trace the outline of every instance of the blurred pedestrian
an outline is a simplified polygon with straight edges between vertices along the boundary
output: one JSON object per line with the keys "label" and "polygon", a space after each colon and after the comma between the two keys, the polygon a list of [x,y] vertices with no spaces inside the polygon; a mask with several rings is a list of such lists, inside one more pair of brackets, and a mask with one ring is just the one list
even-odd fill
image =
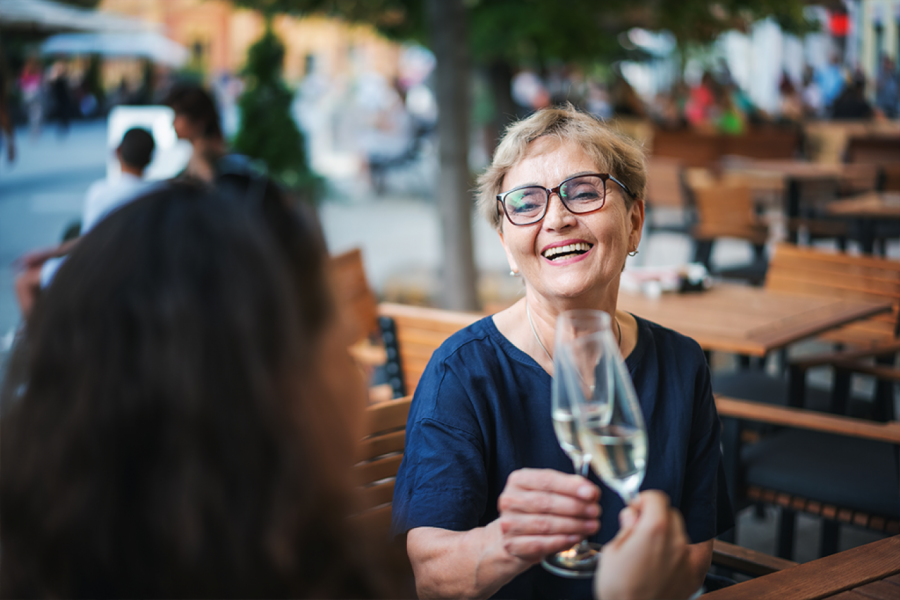
{"label": "blurred pedestrian", "polygon": [[178,138],[190,142],[193,152],[186,168],[179,176],[210,182],[214,179],[217,172],[217,164],[229,153],[222,133],[219,111],[211,94],[199,86],[187,84],[174,85],[164,103],[175,112],[173,126]]}
{"label": "blurred pedestrian", "polygon": [[780,118],[785,121],[792,122],[799,122],[803,120],[805,113],[802,97],[787,72],[783,70],[779,87],[780,98],[779,109]]}
{"label": "blurred pedestrian", "polygon": [[5,143],[6,147],[7,159],[11,164],[15,160],[16,152],[13,122],[10,105],[8,99],[9,94],[8,83],[9,80],[3,53],[0,47],[0,149]]}
{"label": "blurred pedestrian", "polygon": [[831,108],[831,118],[835,120],[867,120],[873,118],[874,112],[872,107],[865,97],[865,79],[859,73],[854,79],[850,85],[846,86],[839,96],[833,102]]}
{"label": "blurred pedestrian", "polygon": [[806,65],[803,74],[803,86],[801,96],[803,103],[805,116],[810,117],[823,117],[825,114],[825,107],[821,89],[817,83],[814,70],[810,65]]}
{"label": "blurred pedestrian", "polygon": [[[148,188],[143,179],[144,171],[151,160],[155,145],[152,135],[146,129],[134,128],[127,131],[115,153],[121,169],[120,177],[112,181],[104,178],[92,184],[86,194],[80,230],[82,236],[92,229],[98,222],[115,209],[137,197]],[[52,248],[32,252],[22,257],[17,262],[23,270],[16,276],[15,285],[17,299],[23,316],[27,318],[41,290],[49,285],[67,255],[74,249],[80,238],[76,237]]]}
{"label": "blurred pedestrian", "polygon": [[56,117],[59,123],[59,134],[64,135],[68,133],[71,119],[74,115],[74,105],[72,93],[66,65],[63,61],[57,61],[51,69],[49,80],[51,95],[53,100]]}
{"label": "blurred pedestrian", "polygon": [[697,85],[691,88],[684,109],[684,117],[692,127],[700,129],[711,129],[712,116],[716,103],[716,90],[718,85],[710,72],[703,72],[701,80]]}
{"label": "blurred pedestrian", "polygon": [[822,96],[823,105],[826,109],[830,109],[832,105],[846,86],[846,79],[837,54],[833,54],[828,62],[819,69],[816,73],[816,81]]}
{"label": "blurred pedestrian", "polygon": [[885,117],[891,119],[897,118],[900,111],[900,74],[896,69],[894,61],[891,57],[885,54],[882,58],[880,69],[877,77],[875,106],[881,113]]}
{"label": "blurred pedestrian", "polygon": [[43,78],[42,69],[37,58],[31,56],[26,62],[19,77],[19,86],[26,109],[28,118],[30,135],[34,138],[40,136],[44,110],[43,85]]}

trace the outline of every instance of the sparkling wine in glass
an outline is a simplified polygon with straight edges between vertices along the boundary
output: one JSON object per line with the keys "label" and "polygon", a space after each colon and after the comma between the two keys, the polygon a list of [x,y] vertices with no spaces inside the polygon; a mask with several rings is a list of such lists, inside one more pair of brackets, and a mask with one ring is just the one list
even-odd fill
{"label": "sparkling wine in glass", "polygon": [[[605,483],[622,497],[627,505],[635,499],[646,472],[647,446],[646,429],[638,400],[629,374],[614,339],[599,334],[595,339],[576,340],[576,344],[600,344],[605,350],[601,352],[597,365],[595,381],[598,389],[591,396],[586,397],[584,405],[576,405],[580,443],[590,458],[594,470]],[[601,405],[605,408],[599,411],[593,404]]]}
{"label": "sparkling wine in glass", "polygon": [[[579,430],[579,421],[573,404],[580,401],[576,395],[593,392],[593,374],[589,371],[585,377],[576,372],[576,363],[588,364],[596,358],[586,354],[573,357],[570,350],[575,339],[604,331],[609,332],[610,320],[608,315],[600,311],[569,311],[559,316],[555,333],[554,356],[554,375],[551,399],[551,414],[554,430],[561,447],[572,461],[576,473],[587,476],[591,458],[582,448]],[[558,575],[571,578],[589,578],[594,575],[600,554],[600,545],[585,540],[569,549],[546,557],[542,563],[546,569]],[[584,410],[605,411],[607,407],[599,402]],[[574,377],[581,385],[573,387],[566,382]]]}

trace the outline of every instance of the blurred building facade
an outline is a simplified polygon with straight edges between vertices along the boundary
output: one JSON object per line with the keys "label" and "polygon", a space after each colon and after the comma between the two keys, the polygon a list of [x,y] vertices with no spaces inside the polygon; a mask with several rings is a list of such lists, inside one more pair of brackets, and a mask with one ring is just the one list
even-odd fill
{"label": "blurred building facade", "polygon": [[[262,35],[264,20],[258,12],[234,7],[232,3],[224,0],[101,0],[98,9],[139,18],[150,22],[163,24],[166,36],[186,47],[191,51],[190,69],[208,78],[239,73],[244,64],[248,48]],[[275,19],[274,26],[285,45],[285,77],[290,82],[295,82],[314,72],[329,78],[350,77],[361,71],[376,72],[391,80],[397,76],[399,47],[378,35],[370,26],[350,25],[339,20],[316,16],[301,18],[282,16]]]}
{"label": "blurred building facade", "polygon": [[860,52],[860,66],[869,81],[876,77],[881,61],[881,57],[885,55],[891,57],[896,63],[900,61],[900,0],[862,0],[857,25],[860,30],[861,45]]}

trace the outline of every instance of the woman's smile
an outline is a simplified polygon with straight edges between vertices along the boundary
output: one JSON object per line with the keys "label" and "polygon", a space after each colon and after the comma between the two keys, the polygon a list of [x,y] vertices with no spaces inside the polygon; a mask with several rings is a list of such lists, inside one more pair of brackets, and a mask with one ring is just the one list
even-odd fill
{"label": "woman's smile", "polygon": [[594,246],[594,245],[586,241],[578,239],[572,239],[549,244],[541,251],[541,255],[546,261],[555,266],[562,266],[571,264],[587,258]]}

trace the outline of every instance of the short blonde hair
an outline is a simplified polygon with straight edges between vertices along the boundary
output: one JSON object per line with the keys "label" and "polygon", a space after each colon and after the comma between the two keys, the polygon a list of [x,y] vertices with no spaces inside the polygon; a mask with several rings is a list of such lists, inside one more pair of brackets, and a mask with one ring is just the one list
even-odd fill
{"label": "short blonde hair", "polygon": [[569,104],[561,107],[543,109],[520,121],[510,125],[494,154],[491,165],[477,180],[477,206],[480,213],[497,229],[501,227],[503,214],[496,199],[505,176],[511,168],[524,158],[530,143],[541,137],[552,136],[561,141],[570,141],[580,145],[596,164],[598,171],[605,172],[622,181],[636,197],[632,198],[625,192],[626,205],[630,207],[634,201],[645,197],[647,175],[644,152],[637,143],[610,128],[591,115],[580,111]]}

